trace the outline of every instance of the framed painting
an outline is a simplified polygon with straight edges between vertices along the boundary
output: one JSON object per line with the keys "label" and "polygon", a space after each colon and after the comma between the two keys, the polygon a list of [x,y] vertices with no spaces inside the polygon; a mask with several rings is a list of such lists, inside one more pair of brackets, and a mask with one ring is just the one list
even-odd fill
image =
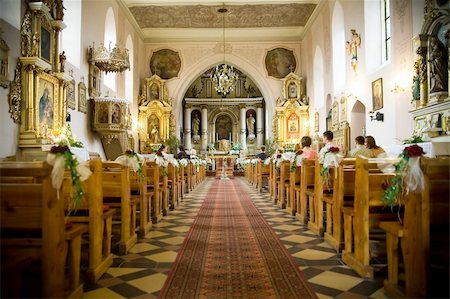
{"label": "framed painting", "polygon": [[67,91],[67,96],[66,94],[67,102],[67,107],[74,110],[75,108],[76,103],[75,102],[75,80],[73,80],[68,82]]}
{"label": "framed painting", "polygon": [[59,83],[58,79],[48,74],[42,73],[37,76],[37,89],[35,95],[35,127],[38,135],[43,136],[47,134],[48,129],[57,129],[61,124],[61,115],[59,100]]}
{"label": "framed painting", "polygon": [[44,26],[41,26],[40,39],[40,57],[47,62],[51,64],[52,64],[52,31]]}
{"label": "framed painting", "polygon": [[96,97],[100,96],[101,92],[100,88],[101,84],[101,73],[99,68],[93,64],[89,64],[89,83],[88,87],[89,95],[92,97]]}
{"label": "framed painting", "polygon": [[375,111],[383,108],[383,85],[382,78],[378,78],[378,79],[372,82],[372,93],[373,107],[373,111]]}
{"label": "framed painting", "polygon": [[86,87],[83,81],[78,84],[78,111],[79,111],[83,113],[87,113],[87,104]]}

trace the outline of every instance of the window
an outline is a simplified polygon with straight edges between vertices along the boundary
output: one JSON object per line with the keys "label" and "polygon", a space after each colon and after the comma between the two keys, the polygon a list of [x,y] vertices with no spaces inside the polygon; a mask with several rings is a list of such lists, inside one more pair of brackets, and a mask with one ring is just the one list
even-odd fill
{"label": "window", "polygon": [[[116,43],[116,25],[115,20],[114,13],[111,7],[107,11],[105,21],[104,42],[104,46],[110,51],[115,47]],[[116,73],[112,72],[104,75],[104,84],[108,87],[113,91],[116,91]]]}
{"label": "window", "polygon": [[391,52],[391,28],[390,24],[391,20],[390,9],[390,0],[381,0],[381,6],[382,26],[382,30],[383,44],[382,53],[383,61],[386,61],[385,62],[390,60]]}

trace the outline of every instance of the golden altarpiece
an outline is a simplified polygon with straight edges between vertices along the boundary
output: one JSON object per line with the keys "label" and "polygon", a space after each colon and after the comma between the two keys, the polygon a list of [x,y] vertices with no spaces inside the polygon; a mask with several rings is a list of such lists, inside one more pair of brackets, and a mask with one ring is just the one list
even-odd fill
{"label": "golden altarpiece", "polygon": [[172,113],[172,100],[168,95],[167,87],[164,80],[154,74],[152,77],[143,79],[141,94],[139,97],[139,109],[138,122],[139,126],[138,130],[139,142],[139,151],[142,153],[147,153],[156,149],[160,144],[165,142],[170,138],[175,136],[175,119]]}
{"label": "golden altarpiece", "polygon": [[272,131],[274,140],[278,140],[278,144],[285,146],[293,145],[299,143],[303,136],[309,135],[309,107],[307,103],[303,86],[303,78],[291,72],[283,80],[282,96],[277,99],[275,114],[272,120]]}
{"label": "golden altarpiece", "polygon": [[350,127],[348,121],[348,115],[347,110],[348,100],[346,96],[343,96],[339,99],[335,99],[332,104],[331,123],[331,129],[333,132],[333,143],[339,147],[341,154],[345,157],[350,149]]}
{"label": "golden altarpiece", "polygon": [[9,98],[10,109],[9,111],[14,122],[20,124],[19,147],[19,159],[26,160],[44,159],[46,155],[42,150],[42,145],[50,142],[48,138],[50,132],[63,126],[66,118],[66,90],[69,82],[73,79],[62,71],[64,60],[60,64],[59,43],[59,34],[66,27],[62,20],[64,15],[62,1],[50,2],[42,2],[29,2],[24,13],[20,30],[21,38],[21,53],[15,71],[15,78],[11,84]]}

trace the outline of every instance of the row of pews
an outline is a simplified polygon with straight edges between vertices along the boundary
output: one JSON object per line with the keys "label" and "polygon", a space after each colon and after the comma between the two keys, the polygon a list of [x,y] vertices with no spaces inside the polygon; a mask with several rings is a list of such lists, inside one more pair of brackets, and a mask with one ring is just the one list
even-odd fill
{"label": "row of pews", "polygon": [[271,159],[264,162],[254,159],[245,165],[245,177],[260,191],[267,186],[271,200],[306,225],[312,231],[321,237],[341,255],[343,261],[363,278],[374,279],[374,268],[371,262],[373,243],[384,244],[387,255],[388,276],[384,282],[385,295],[392,298],[406,298],[449,297],[449,240],[450,158],[420,158],[420,167],[424,175],[424,190],[419,193],[402,194],[400,202],[391,209],[381,200],[384,192],[391,184],[395,173],[384,173],[380,169],[398,162],[398,158],[370,159],[359,156],[355,158],[346,158],[341,160],[338,167],[330,167],[327,175],[321,175],[322,167],[318,159],[312,160],[304,159],[299,167],[292,166],[295,161]]}
{"label": "row of pews", "polygon": [[[112,245],[113,218],[120,222],[120,240],[118,244],[118,254],[125,254],[137,241],[139,237],[144,237],[151,229],[153,223],[157,223],[183,200],[183,196],[194,189],[205,178],[205,166],[191,163],[177,167],[169,163],[166,169],[153,162],[143,160],[143,176],[120,163],[95,159],[87,162],[92,174],[82,183],[83,195],[78,207],[73,206],[72,196],[74,189],[70,175],[66,170],[61,190],[56,190],[52,185],[52,166],[44,162],[0,162],[1,260],[1,298],[28,297],[57,298],[81,298],[83,293],[83,282],[95,283],[113,263]],[[85,265],[85,269],[81,269],[81,265]]]}

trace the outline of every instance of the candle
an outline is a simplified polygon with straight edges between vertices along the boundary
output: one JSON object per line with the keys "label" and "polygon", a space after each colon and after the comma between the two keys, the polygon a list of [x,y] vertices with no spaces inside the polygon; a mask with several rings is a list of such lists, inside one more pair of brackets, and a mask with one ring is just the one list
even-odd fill
{"label": "candle", "polygon": [[219,140],[218,133],[216,133],[216,141],[218,141]]}
{"label": "candle", "polygon": [[231,142],[231,131],[229,134],[229,139]]}

